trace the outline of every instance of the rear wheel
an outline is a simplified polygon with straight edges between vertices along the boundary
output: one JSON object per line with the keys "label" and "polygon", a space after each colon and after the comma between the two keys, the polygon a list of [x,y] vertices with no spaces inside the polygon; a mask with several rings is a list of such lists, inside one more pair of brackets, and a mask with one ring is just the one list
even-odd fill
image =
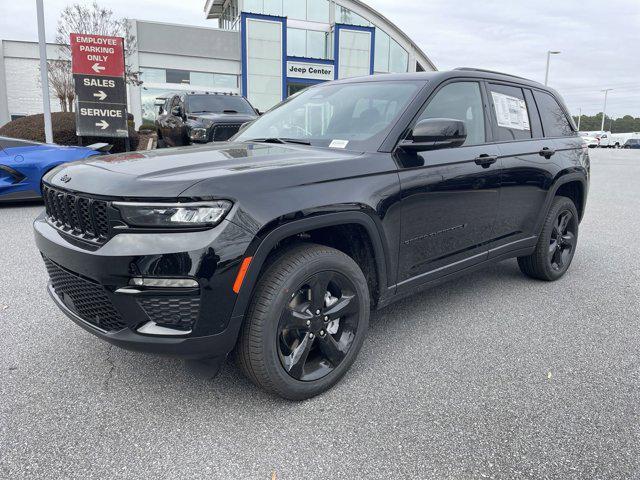
{"label": "rear wheel", "polygon": [[579,219],[575,204],[570,198],[560,196],[555,198],[549,210],[535,250],[531,255],[518,258],[519,267],[524,274],[533,278],[548,281],[554,281],[563,276],[568,269],[575,253],[577,245],[579,223]]}
{"label": "rear wheel", "polygon": [[353,363],[362,345],[368,327],[369,313],[369,293],[366,279],[357,264],[349,257],[340,251],[320,245],[304,244],[286,250],[278,254],[257,285],[236,349],[236,355],[240,368],[256,385],[287,399],[302,400],[322,393],[339,381]]}

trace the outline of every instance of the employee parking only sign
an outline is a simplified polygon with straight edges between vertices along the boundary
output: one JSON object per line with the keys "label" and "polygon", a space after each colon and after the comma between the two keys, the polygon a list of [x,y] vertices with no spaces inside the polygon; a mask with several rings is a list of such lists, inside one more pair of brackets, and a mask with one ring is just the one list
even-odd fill
{"label": "employee parking only sign", "polygon": [[128,137],[127,118],[126,86],[124,79],[125,71],[123,38],[72,33],[70,40],[72,55],[72,72],[74,77],[76,100],[76,131],[78,136]]}

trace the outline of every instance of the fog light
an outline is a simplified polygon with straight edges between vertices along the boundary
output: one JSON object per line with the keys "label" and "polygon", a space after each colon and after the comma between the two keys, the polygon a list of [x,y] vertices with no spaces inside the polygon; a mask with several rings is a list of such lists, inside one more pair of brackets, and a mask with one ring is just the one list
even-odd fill
{"label": "fog light", "polygon": [[129,284],[133,286],[168,288],[197,288],[199,285],[196,280],[183,278],[157,278],[135,277],[130,279]]}

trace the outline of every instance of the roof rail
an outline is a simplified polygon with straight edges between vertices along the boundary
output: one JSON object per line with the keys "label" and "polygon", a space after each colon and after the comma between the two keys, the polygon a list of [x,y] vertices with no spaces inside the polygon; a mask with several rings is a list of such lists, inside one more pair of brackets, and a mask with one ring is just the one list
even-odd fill
{"label": "roof rail", "polygon": [[506,76],[534,82],[536,81],[527,78],[515,75],[502,72],[485,69],[466,67],[458,67],[453,70],[460,71],[464,71],[477,72],[488,73]]}

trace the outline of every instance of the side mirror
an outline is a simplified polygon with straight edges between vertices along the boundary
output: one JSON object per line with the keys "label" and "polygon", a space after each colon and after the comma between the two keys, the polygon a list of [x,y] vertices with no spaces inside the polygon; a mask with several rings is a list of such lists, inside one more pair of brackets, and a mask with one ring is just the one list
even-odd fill
{"label": "side mirror", "polygon": [[182,117],[182,108],[178,105],[171,108],[171,114],[174,116]]}
{"label": "side mirror", "polygon": [[421,151],[460,147],[465,143],[467,136],[466,126],[463,121],[453,119],[439,118],[422,120],[415,125],[411,135],[411,139],[401,141],[399,146],[405,150],[417,152]]}

